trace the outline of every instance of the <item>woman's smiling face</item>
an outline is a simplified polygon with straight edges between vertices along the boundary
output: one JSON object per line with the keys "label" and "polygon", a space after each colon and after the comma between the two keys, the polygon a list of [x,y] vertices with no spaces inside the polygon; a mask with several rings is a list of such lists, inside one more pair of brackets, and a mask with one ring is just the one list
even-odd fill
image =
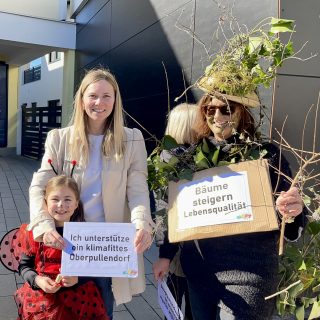
{"label": "woman's smiling face", "polygon": [[115,92],[113,87],[107,80],[101,80],[90,84],[86,89],[83,94],[82,103],[84,110],[88,117],[89,132],[91,128],[100,128],[103,130],[107,118],[109,117],[113,110],[115,101]]}
{"label": "woman's smiling face", "polygon": [[212,99],[205,107],[205,111],[206,121],[208,126],[216,139],[217,140],[225,140],[231,137],[234,131],[238,128],[240,120],[241,111],[239,105],[235,105],[230,101],[228,106],[228,104],[216,98],[212,98]]}

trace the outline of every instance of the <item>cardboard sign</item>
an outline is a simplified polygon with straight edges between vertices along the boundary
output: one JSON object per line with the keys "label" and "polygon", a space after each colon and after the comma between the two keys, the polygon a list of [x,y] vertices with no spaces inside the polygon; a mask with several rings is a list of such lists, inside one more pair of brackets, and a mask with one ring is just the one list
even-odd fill
{"label": "cardboard sign", "polygon": [[242,162],[226,166],[212,168],[195,173],[192,181],[169,182],[169,197],[168,220],[169,241],[173,242],[248,233],[277,230],[278,226],[270,182],[267,159]]}
{"label": "cardboard sign", "polygon": [[63,235],[67,245],[62,254],[61,275],[67,275],[109,277],[119,277],[134,278],[138,276],[138,269],[137,254],[134,249],[134,239],[136,232],[135,225],[130,223],[104,223],[82,222],[69,222],[64,224]]}
{"label": "cardboard sign", "polygon": [[249,221],[253,220],[247,175],[247,172],[229,172],[219,175],[211,176],[190,182],[180,184],[178,188],[179,193],[177,198],[178,228],[180,230],[202,226],[239,222],[242,221]]}
{"label": "cardboard sign", "polygon": [[158,301],[161,308],[167,320],[182,320],[184,319],[183,315],[167,285],[165,281],[163,280],[158,280]]}

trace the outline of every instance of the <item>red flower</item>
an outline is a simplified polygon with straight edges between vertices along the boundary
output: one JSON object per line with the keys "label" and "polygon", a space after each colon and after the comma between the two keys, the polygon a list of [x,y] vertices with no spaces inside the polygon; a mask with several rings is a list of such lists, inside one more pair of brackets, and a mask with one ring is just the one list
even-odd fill
{"label": "red flower", "polygon": [[52,160],[50,159],[48,159],[48,163],[51,164],[52,162]]}
{"label": "red flower", "polygon": [[76,160],[72,160],[71,162],[74,167],[77,163],[77,161]]}

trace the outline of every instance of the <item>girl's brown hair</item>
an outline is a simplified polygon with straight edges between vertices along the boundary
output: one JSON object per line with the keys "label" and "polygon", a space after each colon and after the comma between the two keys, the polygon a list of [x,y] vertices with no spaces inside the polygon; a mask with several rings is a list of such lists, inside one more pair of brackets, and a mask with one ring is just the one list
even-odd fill
{"label": "girl's brown hair", "polygon": [[71,222],[81,222],[85,221],[84,217],[84,213],[83,206],[80,199],[80,192],[78,186],[76,182],[73,178],[63,175],[59,175],[54,177],[49,180],[46,186],[44,195],[46,200],[51,191],[58,189],[56,188],[66,187],[70,189],[74,193],[75,197],[78,202],[78,206],[74,212],[70,219]]}
{"label": "girl's brown hair", "polygon": [[[253,139],[255,135],[256,130],[253,116],[248,109],[244,106],[236,102],[219,99],[224,102],[229,103],[240,108],[240,121],[238,127],[236,130],[239,134],[243,134],[246,137]],[[194,128],[197,134],[199,139],[201,139],[209,136],[212,134],[207,122],[205,111],[206,106],[211,102],[212,96],[208,95],[204,95],[200,100],[198,104],[197,117]]]}

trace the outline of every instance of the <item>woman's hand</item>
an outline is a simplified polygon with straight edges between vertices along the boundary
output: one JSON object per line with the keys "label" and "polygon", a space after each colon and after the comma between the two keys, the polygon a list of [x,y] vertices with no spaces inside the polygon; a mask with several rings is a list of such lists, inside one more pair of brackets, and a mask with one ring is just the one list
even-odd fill
{"label": "woman's hand", "polygon": [[78,276],[62,276],[61,280],[60,282],[61,286],[66,287],[71,287],[78,283]]}
{"label": "woman's hand", "polygon": [[64,240],[56,230],[50,230],[52,231],[45,232],[43,236],[43,242],[46,246],[62,250],[64,248],[65,244]]}
{"label": "woman's hand", "polygon": [[37,286],[47,293],[54,293],[56,292],[62,287],[53,280],[51,278],[37,275],[35,279],[35,282]]}
{"label": "woman's hand", "polygon": [[156,281],[161,280],[168,274],[169,270],[170,260],[165,258],[161,258],[154,263],[152,268],[153,268],[154,277]]}
{"label": "woman's hand", "polygon": [[276,201],[276,207],[280,214],[284,216],[285,218],[294,217],[298,215],[302,212],[303,206],[303,201],[301,196],[299,193],[298,188],[294,187],[292,187],[286,192],[282,191]]}
{"label": "woman's hand", "polygon": [[152,243],[152,239],[151,235],[148,231],[141,229],[137,231],[136,234],[134,242],[135,249],[138,254],[143,252],[150,247]]}

